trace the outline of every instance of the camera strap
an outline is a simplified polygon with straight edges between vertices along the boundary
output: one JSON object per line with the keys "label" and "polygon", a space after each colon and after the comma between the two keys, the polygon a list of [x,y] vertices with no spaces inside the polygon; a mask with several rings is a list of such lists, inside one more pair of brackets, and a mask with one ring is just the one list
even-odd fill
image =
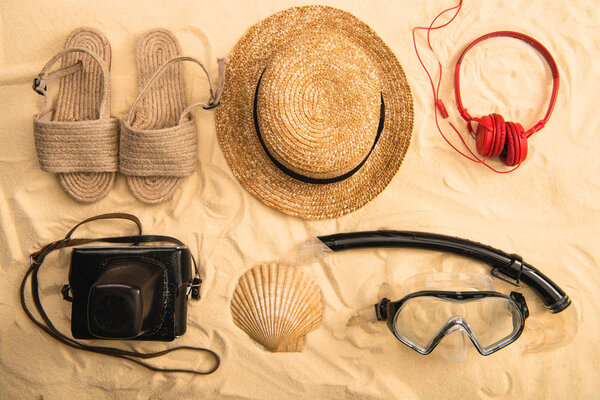
{"label": "camera strap", "polygon": [[[63,239],[51,243],[30,255],[30,266],[21,282],[20,291],[20,300],[22,308],[30,320],[49,335],[60,342],[73,348],[77,349],[124,359],[134,362],[152,371],[159,372],[180,372],[207,375],[216,371],[220,364],[220,356],[212,350],[206,348],[189,346],[178,346],[161,351],[144,353],[111,347],[91,346],[67,336],[61,332],[52,324],[41,303],[39,289],[38,272],[46,256],[52,252],[59,249],[96,242],[130,244],[137,245],[141,243],[168,242],[181,246],[185,246],[181,241],[173,237],[157,235],[143,235],[141,223],[138,218],[133,215],[124,213],[108,213],[89,218],[81,222],[71,229]],[[123,219],[133,221],[138,226],[138,235],[115,237],[93,238],[72,238],[72,235],[78,227],[88,222],[105,219]],[[215,360],[214,366],[207,370],[203,371],[189,369],[167,368],[156,367],[142,360],[158,357],[179,350],[199,351],[209,353]],[[42,320],[38,319],[27,306],[25,299],[26,282],[31,275],[31,293],[34,304]],[[199,283],[199,276],[196,263],[192,255],[196,277],[194,281]]]}

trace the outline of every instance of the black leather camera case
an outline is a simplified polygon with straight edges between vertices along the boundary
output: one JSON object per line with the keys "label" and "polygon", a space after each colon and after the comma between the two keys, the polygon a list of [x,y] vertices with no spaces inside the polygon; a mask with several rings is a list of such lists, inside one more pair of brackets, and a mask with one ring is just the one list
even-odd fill
{"label": "black leather camera case", "polygon": [[72,252],[69,279],[73,299],[72,306],[72,336],[79,339],[123,339],[171,341],[186,332],[187,297],[192,279],[191,255],[188,249],[183,247],[137,246],[125,247],[88,247],[74,248]]}

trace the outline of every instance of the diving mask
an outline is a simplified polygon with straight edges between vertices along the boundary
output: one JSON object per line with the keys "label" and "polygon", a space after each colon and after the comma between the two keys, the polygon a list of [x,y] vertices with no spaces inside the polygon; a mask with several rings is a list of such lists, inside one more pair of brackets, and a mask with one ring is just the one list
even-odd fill
{"label": "diving mask", "polygon": [[[414,288],[397,301],[391,301],[385,298],[375,306],[377,319],[386,321],[390,329],[398,339],[421,354],[428,354],[446,337],[442,344],[464,351],[467,336],[482,355],[489,355],[518,339],[524,328],[524,323],[529,313],[524,297],[515,291],[508,295],[494,291],[491,279],[486,275],[489,284],[461,285],[470,281],[462,279],[450,279],[440,286],[435,278],[435,285],[425,285],[418,289]],[[307,242],[298,252],[299,264],[319,259],[330,253],[344,250],[364,248],[419,248],[453,253],[482,261],[492,267],[491,275],[516,286],[526,284],[540,297],[549,312],[554,314],[563,312],[571,303],[569,296],[555,283],[517,254],[508,254],[498,249],[468,240],[431,233],[403,231],[379,230],[381,231],[350,232],[318,237]],[[454,361],[462,361],[457,357],[446,357]],[[449,337],[452,333],[453,339],[461,339],[452,342]]]}
{"label": "diving mask", "polygon": [[465,337],[469,338],[480,354],[489,355],[515,341],[523,332],[525,320],[529,313],[524,297],[520,293],[511,292],[510,296],[494,291],[494,284],[488,275],[474,273],[449,273],[440,272],[419,274],[410,277],[403,285],[402,298],[396,302],[385,298],[375,305],[377,320],[385,321],[398,340],[421,354],[429,354],[447,336],[453,333],[454,341],[446,339],[442,343],[446,344],[443,355],[451,361],[462,361],[466,355]]}
{"label": "diving mask", "polygon": [[529,314],[524,297],[520,293],[511,292],[510,296],[492,291],[469,291],[465,292],[432,290],[412,293],[397,301],[391,301],[385,298],[375,306],[378,320],[385,320],[389,328],[400,341],[421,354],[427,355],[437,346],[444,337],[454,332],[462,332],[467,335],[480,354],[489,355],[514,342],[521,334],[524,328],[524,323]]}

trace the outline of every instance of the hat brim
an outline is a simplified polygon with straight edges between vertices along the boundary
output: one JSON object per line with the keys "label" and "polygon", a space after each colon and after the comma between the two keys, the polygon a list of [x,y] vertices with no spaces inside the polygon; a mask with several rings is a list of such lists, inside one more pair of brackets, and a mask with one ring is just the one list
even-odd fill
{"label": "hat brim", "polygon": [[[250,28],[233,49],[228,59],[224,89],[220,105],[216,111],[217,138],[224,155],[234,175],[245,189],[265,204],[282,212],[308,219],[324,219],[338,217],[358,209],[378,195],[389,183],[397,172],[409,146],[413,124],[413,104],[410,89],[403,71],[394,54],[370,27],[347,12],[327,6],[306,6],[291,8],[273,15]],[[310,29],[320,29],[324,28],[337,30],[359,45],[369,54],[379,71],[382,84],[382,93],[385,103],[385,121],[381,136],[373,151],[363,166],[353,175],[343,181],[327,184],[306,183],[288,176],[271,161],[262,147],[255,131],[253,115],[253,105],[256,86],[273,53],[277,51],[278,44]]]}

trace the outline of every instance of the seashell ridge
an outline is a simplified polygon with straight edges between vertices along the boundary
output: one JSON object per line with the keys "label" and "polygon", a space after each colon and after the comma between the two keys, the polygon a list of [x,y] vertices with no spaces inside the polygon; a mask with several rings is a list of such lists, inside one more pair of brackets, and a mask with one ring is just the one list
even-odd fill
{"label": "seashell ridge", "polygon": [[319,327],[322,317],[322,302],[320,289],[309,275],[301,271],[299,267],[278,263],[264,263],[249,270],[241,276],[235,289],[231,303],[231,311],[234,324],[244,331],[255,341],[268,350],[274,352],[289,352],[302,351],[305,335]]}

